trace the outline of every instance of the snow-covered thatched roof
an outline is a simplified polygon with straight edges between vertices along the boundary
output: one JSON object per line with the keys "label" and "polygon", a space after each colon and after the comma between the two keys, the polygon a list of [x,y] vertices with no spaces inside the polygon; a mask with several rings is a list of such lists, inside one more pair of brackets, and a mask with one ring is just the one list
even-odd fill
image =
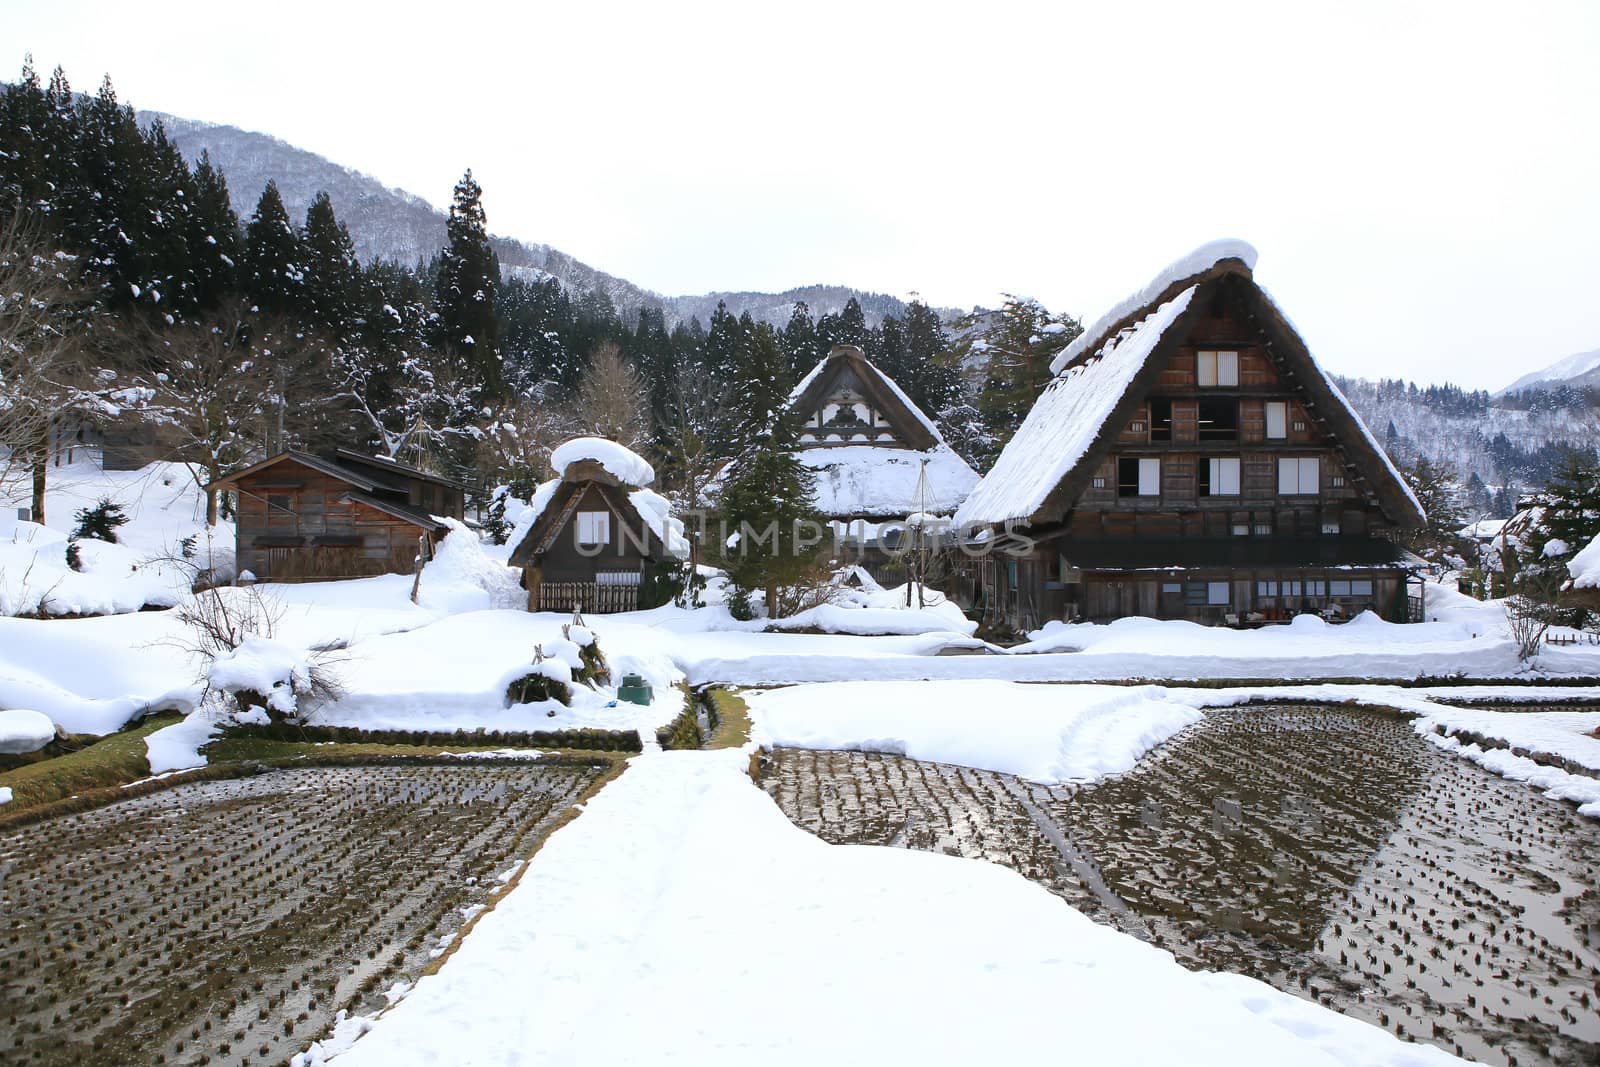
{"label": "snow-covered thatched roof", "polygon": [[[816,503],[819,512],[830,518],[861,518],[900,519],[913,512],[925,510],[945,514],[952,513],[979,481],[977,473],[958,455],[941,441],[931,450],[915,450],[867,445],[851,445],[800,450],[798,459],[816,474]],[[927,472],[926,500],[919,499],[918,482],[925,461]]]}
{"label": "snow-covered thatched roof", "polygon": [[[816,473],[816,503],[819,513],[830,519],[898,520],[915,511],[952,512],[979,481],[977,473],[945,443],[936,423],[912,401],[903,389],[853,345],[836,345],[791,392],[789,406],[801,414],[813,412],[841,379],[858,385],[892,428],[892,441],[857,440],[808,442],[799,452],[801,462]],[[927,469],[926,500],[918,486],[922,470]]]}
{"label": "snow-covered thatched roof", "polygon": [[631,449],[615,441],[598,437],[586,436],[571,439],[556,447],[551,453],[551,465],[560,478],[575,464],[592,463],[623,485],[642,487],[652,485],[656,477],[653,466]]}
{"label": "snow-covered thatched roof", "polygon": [[1244,242],[1229,240],[1210,243],[1175,261],[1147,285],[1099,319],[1051,363],[1056,375],[996,462],[956,514],[957,525],[973,526],[1014,520],[1035,523],[1059,520],[1087,483],[1091,468],[1099,462],[1171,356],[1186,338],[1196,313],[1225,285],[1242,284],[1243,295],[1264,336],[1269,351],[1291,372],[1306,399],[1331,426],[1358,476],[1398,526],[1414,526],[1423,523],[1422,508],[1407,484],[1326,372],[1315,361],[1300,334],[1252,275],[1256,251]]}

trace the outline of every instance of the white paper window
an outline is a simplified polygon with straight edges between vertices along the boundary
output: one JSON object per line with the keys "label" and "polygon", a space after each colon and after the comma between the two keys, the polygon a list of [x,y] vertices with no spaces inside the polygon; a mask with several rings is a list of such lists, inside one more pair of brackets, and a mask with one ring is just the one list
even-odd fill
{"label": "white paper window", "polygon": [[1352,580],[1352,594],[1368,596],[1373,595],[1374,591],[1374,584],[1372,580]]}
{"label": "white paper window", "polygon": [[1329,583],[1330,595],[1335,596],[1347,596],[1351,595],[1351,583],[1347,580],[1331,580]]}
{"label": "white paper window", "polygon": [[1287,403],[1282,401],[1272,402],[1268,401],[1265,406],[1266,435],[1267,439],[1285,439],[1287,435]]}
{"label": "white paper window", "polygon": [[1227,606],[1230,602],[1230,583],[1225,581],[1208,582],[1208,604]]}
{"label": "white paper window", "polygon": [[1301,458],[1284,457],[1279,459],[1279,495],[1316,494],[1320,491],[1320,462],[1317,457]]}
{"label": "white paper window", "polygon": [[1216,351],[1204,350],[1197,353],[1198,384],[1203,387],[1236,387],[1239,381],[1238,372],[1238,351]]}
{"label": "white paper window", "polygon": [[1140,458],[1139,463],[1139,474],[1138,491],[1140,496],[1160,496],[1160,458]]}
{"label": "white paper window", "polygon": [[1240,491],[1240,459],[1236,457],[1209,459],[1209,495],[1238,495]]}
{"label": "white paper window", "polygon": [[610,540],[610,513],[603,511],[586,512],[581,510],[577,515],[577,537],[579,545],[601,545],[608,544]]}

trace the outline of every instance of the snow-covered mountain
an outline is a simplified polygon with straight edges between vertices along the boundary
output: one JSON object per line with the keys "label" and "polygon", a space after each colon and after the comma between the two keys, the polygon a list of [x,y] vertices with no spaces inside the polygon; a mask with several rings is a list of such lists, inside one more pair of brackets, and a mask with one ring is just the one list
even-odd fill
{"label": "snow-covered mountain", "polygon": [[1524,489],[1543,485],[1568,448],[1593,449],[1600,440],[1600,410],[1576,397],[1562,399],[1548,393],[1535,394],[1535,403],[1527,403],[1528,398],[1465,391],[1449,386],[1421,388],[1411,383],[1338,378],[1339,385],[1374,435],[1397,462],[1406,463],[1421,455],[1454,468],[1464,480],[1473,473],[1489,486],[1510,485]]}
{"label": "snow-covered mountain", "polygon": [[[411,265],[431,257],[446,241],[446,216],[422,198],[266,134],[150,111],[139,111],[137,117],[142,126],[159,119],[175,145],[191,163],[205,150],[226,176],[234,208],[242,220],[250,216],[268,179],[275,180],[291,218],[301,219],[319,191],[328,191],[339,218],[347,225],[361,260],[388,259]],[[839,312],[852,297],[859,301],[869,325],[875,325],[887,314],[904,315],[905,303],[892,296],[861,291],[844,286],[810,285],[779,293],[733,292],[667,297],[600,270],[552,246],[500,236],[493,239],[503,268],[512,273],[550,274],[572,292],[604,292],[619,309],[656,308],[664,310],[669,324],[697,317],[705,324],[720,300],[736,315],[748,310],[754,318],[781,326],[788,321],[794,301],[805,300],[815,317]]]}
{"label": "snow-covered mountain", "polygon": [[1569,356],[1541,369],[1522,376],[1494,395],[1499,397],[1531,389],[1550,389],[1562,386],[1578,388],[1600,388],[1600,348]]}

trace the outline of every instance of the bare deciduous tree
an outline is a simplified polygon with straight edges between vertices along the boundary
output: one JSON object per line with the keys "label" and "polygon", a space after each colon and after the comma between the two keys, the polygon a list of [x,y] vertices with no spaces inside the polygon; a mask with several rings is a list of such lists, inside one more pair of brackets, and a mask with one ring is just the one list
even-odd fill
{"label": "bare deciduous tree", "polygon": [[637,371],[623,356],[615,343],[607,341],[598,345],[592,354],[580,384],[576,407],[577,427],[580,432],[613,440],[636,450],[648,440],[648,393]]}
{"label": "bare deciduous tree", "polygon": [[65,424],[108,412],[112,380],[95,374],[85,358],[80,318],[83,310],[71,281],[72,258],[57,251],[20,214],[0,221],[0,483],[32,481],[32,508],[35,521],[44,521],[46,479],[53,435]]}

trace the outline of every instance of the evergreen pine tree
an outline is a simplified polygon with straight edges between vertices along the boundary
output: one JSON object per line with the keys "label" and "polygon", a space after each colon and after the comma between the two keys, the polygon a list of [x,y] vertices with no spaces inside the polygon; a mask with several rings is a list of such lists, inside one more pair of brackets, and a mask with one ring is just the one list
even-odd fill
{"label": "evergreen pine tree", "polygon": [[807,374],[826,353],[821,350],[816,329],[808,305],[802,301],[797,301],[793,306],[790,318],[783,331],[782,344],[788,365],[788,377],[793,382],[797,382]]}
{"label": "evergreen pine tree", "polygon": [[359,288],[360,272],[352,240],[346,227],[337,218],[328,193],[320,191],[308,209],[302,239],[303,277],[301,299],[305,315],[309,321],[331,332],[334,337],[345,338],[354,325],[360,298]]}
{"label": "evergreen pine tree", "polygon": [[[747,617],[749,595],[764,590],[767,615],[771,617],[778,612],[780,590],[797,582],[814,564],[821,541],[821,517],[816,511],[814,474],[797,459],[798,427],[794,414],[781,409],[777,417],[758,429],[733,463],[733,474],[722,490],[721,507],[724,524],[734,543],[724,548],[724,561],[731,585],[729,607],[737,617]],[[773,354],[781,351],[774,343]]]}
{"label": "evergreen pine tree", "polygon": [[907,358],[906,334],[902,322],[893,315],[886,315],[877,329],[868,331],[866,349],[867,356],[876,366],[904,388],[913,379]]}
{"label": "evergreen pine tree", "polygon": [[1467,555],[1467,547],[1459,531],[1465,525],[1452,469],[1445,464],[1436,463],[1425,456],[1419,456],[1414,462],[1403,468],[1402,473],[1422,507],[1427,522],[1421,529],[1403,532],[1402,539],[1406,546],[1431,563],[1444,565],[1464,560]]}
{"label": "evergreen pine tree", "polygon": [[850,297],[839,316],[837,334],[832,343],[849,344],[864,348],[867,340],[867,327],[862,309],[856,298]]}
{"label": "evergreen pine tree", "polygon": [[1526,562],[1536,565],[1542,561],[1563,566],[1572,555],[1586,546],[1600,531],[1600,463],[1591,451],[1570,450],[1538,498],[1541,513],[1539,520],[1531,530],[1525,544]]}
{"label": "evergreen pine tree", "polygon": [[481,202],[482,190],[468,169],[455,187],[447,225],[447,246],[438,262],[436,302],[442,344],[459,354],[458,365],[486,395],[497,395],[502,388],[499,348],[499,324],[496,308],[500,279],[499,263],[487,233],[486,215]]}
{"label": "evergreen pine tree", "polygon": [[1081,332],[1081,326],[1069,316],[1054,316],[1036,300],[1008,295],[999,313],[975,312],[963,319],[964,345],[957,348],[958,357],[974,350],[984,359],[985,371],[977,406],[992,437],[995,452],[1002,448],[1020,425],[1050,377],[1049,365],[1055,356]]}
{"label": "evergreen pine tree", "polygon": [[245,293],[263,313],[296,314],[301,306],[303,278],[301,238],[290,219],[275,181],[268,180],[245,232],[242,284]]}
{"label": "evergreen pine tree", "polygon": [[905,359],[908,380],[901,383],[916,404],[928,413],[939,413],[960,401],[961,381],[958,362],[951,350],[950,339],[943,323],[931,308],[919,300],[915,300],[907,306],[905,321]]}
{"label": "evergreen pine tree", "polygon": [[238,285],[238,262],[241,255],[238,217],[233,209],[225,177],[211,162],[208,152],[203,151],[192,173],[195,201],[189,216],[189,248],[195,288],[194,301],[201,310],[214,310],[225,296],[233,292]]}
{"label": "evergreen pine tree", "polygon": [[720,301],[711,318],[703,348],[703,359],[706,369],[720,380],[730,380],[735,370],[743,340],[740,323],[728,310],[724,302]]}

